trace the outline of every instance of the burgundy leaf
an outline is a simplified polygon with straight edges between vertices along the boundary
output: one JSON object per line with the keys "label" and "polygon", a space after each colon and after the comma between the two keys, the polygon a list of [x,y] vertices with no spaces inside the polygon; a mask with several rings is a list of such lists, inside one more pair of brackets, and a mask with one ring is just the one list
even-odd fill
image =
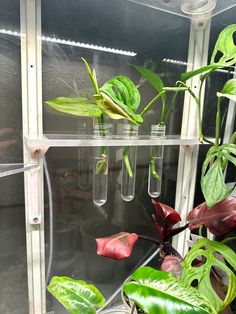
{"label": "burgundy leaf", "polygon": [[154,200],[153,198],[152,201],[152,202],[155,208],[156,213],[159,218],[168,225],[173,225],[182,220],[181,219],[181,218],[177,211],[174,210],[174,209],[167,205]]}
{"label": "burgundy leaf", "polygon": [[154,214],[152,216],[153,223],[156,230],[158,239],[160,243],[164,243],[164,228],[158,224],[158,223]]}
{"label": "burgundy leaf", "polygon": [[105,238],[100,238],[96,239],[97,245],[97,254],[108,258],[117,260],[124,259],[130,256],[132,252],[133,246],[137,240],[138,239],[138,235],[134,233],[122,232],[119,233]]}
{"label": "burgundy leaf", "polygon": [[167,228],[165,235],[165,241],[169,241],[172,237],[180,233],[184,230],[190,225],[188,223],[184,225],[184,226],[176,228]]}
{"label": "burgundy leaf", "polygon": [[187,218],[189,222],[189,226],[190,230],[195,229],[204,224],[208,228],[210,232],[216,235],[222,235],[228,233],[232,231],[236,228],[236,198],[232,197],[228,197],[210,208],[208,208],[205,202],[199,205],[190,212]]}
{"label": "burgundy leaf", "polygon": [[179,259],[181,258],[175,256],[167,255],[164,259],[164,260],[161,266],[161,270],[167,272],[168,272],[174,275],[175,277],[180,278],[182,271],[182,267],[183,267],[182,263],[182,259]]}

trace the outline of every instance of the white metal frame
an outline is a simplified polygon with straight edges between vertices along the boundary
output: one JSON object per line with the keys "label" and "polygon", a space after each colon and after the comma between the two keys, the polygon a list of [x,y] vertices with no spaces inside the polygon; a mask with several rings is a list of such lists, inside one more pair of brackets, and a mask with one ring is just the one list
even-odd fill
{"label": "white metal frame", "polygon": [[[21,0],[21,60],[22,82],[22,107],[23,135],[27,137],[32,135],[36,136],[42,134],[42,89],[41,50],[41,0]],[[27,258],[28,280],[29,314],[41,314],[46,312],[45,299],[45,279],[44,234],[43,197],[43,173],[42,160],[38,159],[32,159],[30,152],[24,146],[24,163],[29,164],[35,163],[40,166],[39,170],[29,172],[25,174],[25,196],[26,228]]]}
{"label": "white metal frame", "polygon": [[[177,180],[176,193],[175,208],[180,214],[183,221],[186,221],[188,213],[193,208],[196,180],[196,175],[198,159],[199,146],[187,146],[183,147],[180,147]],[[210,32],[211,20],[211,15],[205,15],[192,18],[189,40],[188,63],[187,72],[203,66],[207,64]],[[185,93],[184,105],[182,123],[181,136],[198,136],[198,121],[197,106],[194,100],[189,93]],[[173,239],[173,245],[183,257],[187,252],[188,248],[187,241],[190,236],[190,231],[187,229]],[[200,86],[199,81],[199,77],[193,77],[188,83],[192,90],[193,90],[197,93]],[[204,87],[203,89],[202,97],[204,97]]]}

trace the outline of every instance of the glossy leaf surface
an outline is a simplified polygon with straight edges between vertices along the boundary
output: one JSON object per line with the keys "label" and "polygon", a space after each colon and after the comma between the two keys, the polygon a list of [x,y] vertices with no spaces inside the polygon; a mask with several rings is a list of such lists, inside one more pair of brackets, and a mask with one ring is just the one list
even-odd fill
{"label": "glossy leaf surface", "polygon": [[[219,35],[219,36],[215,45],[211,59],[211,63],[220,63],[228,65],[232,65],[236,63],[236,46],[234,42],[233,36],[236,31],[236,24],[232,24],[225,28],[223,30]],[[222,55],[219,60],[216,60],[217,54],[219,51]]]}
{"label": "glossy leaf surface", "polygon": [[125,284],[124,290],[128,297],[136,303],[146,314],[164,314],[168,313],[175,314],[198,314],[211,314],[216,313],[215,311],[208,302],[201,294],[198,290],[178,280],[171,274],[154,269],[150,267],[144,267],[136,270],[131,276],[132,281]]}
{"label": "glossy leaf surface", "polygon": [[168,225],[173,225],[182,220],[178,212],[174,209],[167,205],[160,202],[156,201],[153,199],[152,198],[152,202],[155,208],[156,213],[157,217],[159,217]]}
{"label": "glossy leaf surface", "polygon": [[100,117],[102,113],[101,111],[96,104],[89,100],[83,97],[70,98],[64,97],[60,97],[56,98],[46,102],[48,105],[58,111],[68,114],[78,116],[99,117]]}
{"label": "glossy leaf surface", "polygon": [[201,186],[203,194],[209,208],[213,206],[217,203],[221,201],[231,194],[232,189],[227,187],[224,181],[224,177],[220,158],[217,158],[210,167],[206,174],[203,175],[201,179]]}
{"label": "glossy leaf surface", "polygon": [[135,121],[121,108],[115,103],[113,101],[110,97],[105,94],[101,92],[100,94],[94,96],[99,107],[103,114],[106,115],[112,119],[126,119],[130,121],[135,123]]}
{"label": "glossy leaf surface", "polygon": [[222,91],[217,93],[217,96],[220,97],[225,97],[236,102],[236,79],[229,79],[224,85]]}
{"label": "glossy leaf surface", "polygon": [[138,239],[138,235],[134,233],[122,232],[117,234],[116,234],[109,237],[96,239],[97,245],[97,254],[108,258],[117,260],[124,259],[130,256],[132,252],[133,248],[133,246],[137,240]]}
{"label": "glossy leaf surface", "polygon": [[[139,66],[137,65],[133,65],[136,70],[152,85],[155,90],[159,93],[163,90],[164,85],[162,80],[159,75],[154,72],[151,70],[144,67]],[[166,95],[165,93],[161,95],[162,101],[165,102],[166,100]]]}
{"label": "glossy leaf surface", "polygon": [[141,98],[140,99],[140,94],[138,90],[132,81],[126,77],[122,76],[117,76],[105,83],[100,89],[101,92],[106,94],[112,101],[126,112],[134,121],[138,122],[142,122],[142,118],[139,115],[135,114],[135,112],[139,106]]}
{"label": "glossy leaf surface", "polygon": [[53,277],[50,283],[47,288],[52,295],[57,298],[60,303],[62,303],[67,310],[71,314],[96,314],[96,308],[102,308],[105,304],[105,300],[103,296],[100,292],[95,286],[88,284],[84,281],[80,280],[75,280],[65,276],[60,277]]}
{"label": "glossy leaf surface", "polygon": [[[186,256],[184,260],[184,266],[182,274],[181,279],[185,284],[191,285],[193,281],[198,282],[198,289],[201,293],[205,294],[207,291],[207,297],[208,299],[217,311],[219,313],[229,305],[236,296],[236,277],[232,269],[223,262],[216,257],[216,253],[221,255],[235,271],[236,269],[236,255],[232,249],[225,245],[221,243],[215,241],[211,241],[205,238],[202,238],[196,242]],[[216,294],[216,292],[212,286],[210,279],[212,267],[216,267],[228,275],[228,289],[224,301]],[[199,266],[193,266],[195,259],[203,256],[204,263]]]}
{"label": "glossy leaf surface", "polygon": [[204,197],[209,208],[213,206],[217,203],[221,201],[225,198],[230,195],[230,194],[234,188],[228,188],[224,182],[223,167],[225,161],[228,162],[228,161],[236,165],[236,157],[234,156],[236,153],[236,144],[224,144],[216,148],[215,146],[210,148],[207,154],[202,167],[201,182],[201,186]]}
{"label": "glossy leaf surface", "polygon": [[208,208],[205,202],[199,205],[192,210],[188,215],[187,219],[189,222],[189,228],[192,230],[198,228],[204,224],[209,230],[209,231],[215,235],[222,235],[230,232],[236,229],[236,198],[232,197],[228,197],[220,202],[214,205],[212,208]]}

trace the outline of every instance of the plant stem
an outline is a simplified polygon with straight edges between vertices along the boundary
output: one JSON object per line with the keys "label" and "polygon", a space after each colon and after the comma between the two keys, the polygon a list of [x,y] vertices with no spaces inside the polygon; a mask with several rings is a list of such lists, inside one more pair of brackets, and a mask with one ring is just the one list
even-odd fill
{"label": "plant stem", "polygon": [[135,310],[136,306],[137,305],[133,304],[131,309],[131,313],[129,314],[133,314]]}
{"label": "plant stem", "polygon": [[[93,73],[89,65],[85,59],[83,58],[82,57],[83,63],[84,61],[88,73],[92,83],[94,90],[95,94],[99,94],[99,90],[95,72],[93,69]],[[96,174],[97,176],[107,165],[107,148],[105,147],[101,147],[101,153],[103,160],[97,165]],[[99,128],[100,136],[105,137],[106,135],[104,128],[104,115],[102,114],[98,119]],[[105,174],[107,174],[107,170],[106,169]]]}
{"label": "plant stem", "polygon": [[[235,131],[231,137],[229,144],[234,144],[236,140],[236,133]],[[228,161],[226,158],[223,162],[222,168],[223,172],[224,172],[227,166],[228,162]]]}
{"label": "plant stem", "polygon": [[222,98],[218,97],[217,106],[216,123],[215,140],[215,146],[218,147],[219,145],[220,134],[220,130],[221,114],[221,109],[220,105],[221,99]]}
{"label": "plant stem", "polygon": [[202,224],[199,228],[199,236],[203,237],[203,226]]}
{"label": "plant stem", "polygon": [[163,123],[166,125],[168,121],[170,115],[173,110],[175,103],[177,97],[179,92],[178,91],[176,92],[175,93],[173,97],[169,108],[167,112],[167,113],[164,118]]}
{"label": "plant stem", "polygon": [[139,235],[138,233],[138,237],[141,239],[149,241],[155,243],[156,245],[160,245],[159,241],[151,237],[143,235]]}
{"label": "plant stem", "polygon": [[165,93],[165,91],[160,92],[158,95],[157,95],[151,100],[140,114],[140,116],[143,116],[153,104],[161,95]]}
{"label": "plant stem", "polygon": [[160,180],[160,176],[158,174],[156,170],[155,163],[155,156],[154,156],[157,150],[157,146],[153,146],[151,150],[151,154],[149,163],[153,177],[158,180]]}
{"label": "plant stem", "polygon": [[127,172],[129,176],[130,177],[132,178],[133,177],[133,173],[130,165],[129,156],[129,147],[125,147],[123,151],[123,158],[126,168]]}
{"label": "plant stem", "polygon": [[222,243],[223,244],[224,244],[230,241],[236,240],[236,236],[232,236],[234,237],[228,237],[220,242]]}

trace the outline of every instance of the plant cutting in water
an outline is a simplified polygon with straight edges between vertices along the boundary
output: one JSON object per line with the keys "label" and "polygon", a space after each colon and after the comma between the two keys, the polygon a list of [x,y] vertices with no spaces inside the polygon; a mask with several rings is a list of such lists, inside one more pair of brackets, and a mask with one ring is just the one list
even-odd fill
{"label": "plant cutting in water", "polygon": [[[152,126],[151,136],[156,139],[165,137],[165,129],[171,113],[172,112],[179,92],[185,91],[188,88],[181,86],[171,87],[165,87],[163,82],[159,75],[152,70],[147,68],[136,65],[133,65],[140,74],[143,79],[149,83],[154,89],[157,94],[151,99],[144,109],[140,114],[143,117],[149,110],[153,104],[160,100],[161,100],[161,113],[159,121],[157,124]],[[161,183],[163,160],[163,146],[153,146],[151,149],[149,161],[149,169],[148,188],[148,192],[150,196],[155,198],[159,196],[161,192]],[[169,106],[167,108],[167,92],[175,92],[171,99]]]}
{"label": "plant cutting in water", "polygon": [[[125,119],[129,121],[134,125],[136,125],[143,121],[142,117],[135,113],[140,103],[140,94],[133,82],[125,76],[118,76],[113,78],[108,81],[99,89],[95,71],[96,70],[92,70],[86,60],[82,58],[85,65],[93,87],[94,93],[90,99],[83,97],[68,98],[66,97],[61,97],[45,102],[50,106],[58,111],[75,116],[85,116],[99,119],[98,120],[98,134],[99,138],[106,138],[109,134],[109,130],[107,130],[105,123],[105,117],[113,119]],[[107,147],[100,147],[100,158],[96,163],[95,172],[95,176],[101,174],[106,177],[108,173],[108,151]],[[128,151],[124,149],[124,158],[127,171],[130,172],[130,165],[128,155]],[[106,199],[101,200],[100,204],[94,197],[94,201],[99,205],[104,204]],[[103,188],[106,190],[106,186],[107,178],[105,179]],[[94,192],[95,195],[99,194],[99,187],[97,192]],[[93,189],[97,189],[95,185]],[[99,181],[96,178],[95,181]]]}
{"label": "plant cutting in water", "polygon": [[[184,258],[172,247],[170,241],[171,237],[189,227],[193,229],[204,223],[207,227],[214,219],[220,223],[214,226],[215,234],[221,235],[229,232],[236,227],[236,198],[228,198],[211,209],[211,215],[199,213],[199,209],[203,208],[204,203],[191,211],[188,217],[188,223],[182,227],[173,228],[173,225],[180,221],[181,217],[173,208],[152,200],[156,212],[151,216],[157,232],[157,239],[125,232],[106,238],[97,238],[98,254],[114,259],[122,259],[130,256],[135,242],[139,239],[153,242],[160,247],[160,256],[164,259],[160,270],[149,267],[140,267],[131,275],[130,280],[126,282],[123,289],[128,298],[146,314],[164,313],[176,314],[185,313],[216,314],[223,313],[226,308],[230,314],[229,306],[236,296],[236,254],[225,243],[233,238],[227,238],[221,242],[211,241],[206,238],[200,238],[192,247]],[[104,307],[105,300],[93,285],[66,277],[53,277],[48,289],[67,309],[70,314],[83,313],[92,314],[96,313],[95,307]],[[226,218],[230,221],[222,229],[221,225]],[[220,208],[224,213],[219,216]]]}

